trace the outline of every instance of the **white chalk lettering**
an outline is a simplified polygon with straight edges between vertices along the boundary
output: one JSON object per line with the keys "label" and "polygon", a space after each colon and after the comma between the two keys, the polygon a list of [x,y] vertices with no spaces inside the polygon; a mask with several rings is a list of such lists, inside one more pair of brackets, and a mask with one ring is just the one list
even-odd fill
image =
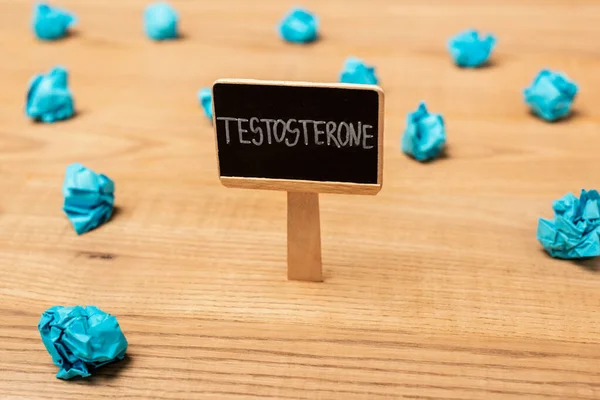
{"label": "white chalk lettering", "polygon": [[370,128],[374,128],[370,125],[367,124],[363,125],[363,131],[362,129],[363,134],[363,138],[362,142],[363,146],[361,146],[365,149],[370,149],[374,147],[372,145],[368,146],[367,147],[366,141],[367,143],[367,139],[373,138],[373,135],[371,134],[367,134],[367,129]]}
{"label": "white chalk lettering", "polygon": [[267,138],[268,144],[272,144],[271,133],[271,127],[269,124],[270,122],[274,122],[277,120],[269,119],[260,119],[261,122],[265,122],[266,123],[267,131]]}
{"label": "white chalk lettering", "polygon": [[253,117],[250,120],[250,131],[255,134],[258,134],[260,138],[259,140],[256,140],[256,136],[252,139],[252,143],[257,146],[263,145],[262,144],[264,140],[263,129],[259,126],[254,127],[254,124],[259,122],[259,118]]}
{"label": "white chalk lettering", "polygon": [[298,122],[294,119],[290,119],[289,121],[288,119],[286,126],[287,132],[296,134],[296,138],[294,142],[290,142],[288,137],[286,137],[285,142],[288,147],[295,147],[298,142],[300,138],[300,130],[301,129],[297,128],[292,129],[290,125],[291,125],[292,121],[293,123],[297,123]]}
{"label": "white chalk lettering", "polygon": [[302,124],[303,128],[304,142],[305,145],[309,145],[308,132],[307,124],[314,122],[311,120],[299,120],[298,122]]}
{"label": "white chalk lettering", "polygon": [[[226,143],[250,144],[255,146],[276,145],[284,144],[288,147],[301,146],[302,141],[305,146],[324,146],[336,148],[356,147],[369,150],[377,147],[376,133],[372,125],[365,124],[361,121],[350,122],[346,121],[326,121],[287,119],[273,119],[254,117],[245,118],[217,117],[217,121],[224,121],[224,131]],[[219,125],[219,133],[223,134],[221,130],[223,125]],[[235,123],[230,125],[230,121]]]}
{"label": "white chalk lettering", "polygon": [[325,144],[324,142],[319,140],[319,135],[323,135],[325,132],[319,129],[318,126],[320,124],[325,124],[325,121],[313,121],[314,129],[314,134],[315,144],[317,145],[321,145]]}
{"label": "white chalk lettering", "polygon": [[[341,122],[338,127],[337,132],[337,139],[342,147],[347,145],[350,140],[349,126],[353,125],[345,122]],[[342,128],[344,128],[345,132],[345,140],[342,140]]]}
{"label": "white chalk lettering", "polygon": [[238,118],[238,131],[239,139],[240,143],[247,144],[251,144],[251,142],[252,141],[243,139],[243,134],[248,132],[248,130],[243,128],[242,127],[242,122],[248,122],[248,119],[240,118]]}
{"label": "white chalk lettering", "polygon": [[[281,143],[285,139],[286,129],[286,121],[285,121],[281,119],[277,119],[273,126],[273,135],[277,143]],[[278,136],[278,130],[277,128],[278,124],[282,124],[281,132],[281,136]]]}
{"label": "white chalk lettering", "polygon": [[238,118],[222,117],[218,117],[217,120],[221,120],[225,121],[225,127],[226,139],[226,143],[229,144],[230,142],[229,123],[229,121],[236,121],[237,119]]}
{"label": "white chalk lettering", "polygon": [[349,129],[348,136],[350,137],[349,142],[350,146],[357,146],[357,147],[361,145],[361,122],[358,122],[358,129],[356,130],[355,131],[354,126],[351,122],[349,125]]}
{"label": "white chalk lettering", "polygon": [[329,146],[331,145],[331,141],[333,141],[337,148],[340,148],[340,144],[334,135],[334,134],[336,130],[336,123],[332,121],[330,121],[326,123],[326,131],[327,145]]}

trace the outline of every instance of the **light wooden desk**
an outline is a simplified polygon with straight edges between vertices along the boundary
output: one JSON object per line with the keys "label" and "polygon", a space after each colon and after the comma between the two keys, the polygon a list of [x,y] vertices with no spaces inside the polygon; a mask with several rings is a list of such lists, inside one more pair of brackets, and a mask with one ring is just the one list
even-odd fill
{"label": "light wooden desk", "polygon": [[[186,399],[600,399],[600,262],[555,261],[544,254],[535,237],[538,216],[551,217],[551,201],[567,193],[600,186],[598,156],[600,149],[600,5],[591,1],[381,1],[316,0],[303,2],[321,18],[323,41],[303,48],[280,42],[274,27],[293,1],[172,1],[181,14],[185,40],[158,44],[147,41],[141,32],[141,14],[146,1],[63,0],[59,4],[76,12],[80,19],[79,34],[59,43],[37,43],[27,29],[31,4],[25,1],[0,0],[0,399],[103,399],[107,398]],[[218,183],[213,129],[196,102],[196,91],[219,77],[335,81],[345,57],[356,54],[376,66],[386,93],[385,186],[377,197],[321,195],[325,284],[286,282],[286,193],[227,189]],[[85,381],[61,382],[35,328],[42,311],[53,305],[93,304],[117,316],[130,344],[128,359]],[[76,160],[115,179],[118,210],[111,223],[78,238],[62,213],[61,188],[65,166]],[[30,123],[22,114],[28,78],[58,63],[68,66],[79,115],[69,122],[47,125]],[[521,92],[542,66],[565,71],[581,85],[573,119],[549,125],[529,115]],[[398,149],[406,115],[423,99],[447,120],[450,156],[425,166],[407,158]],[[453,67],[444,46],[450,35],[472,26],[496,33],[500,41],[491,67],[473,72]]]}

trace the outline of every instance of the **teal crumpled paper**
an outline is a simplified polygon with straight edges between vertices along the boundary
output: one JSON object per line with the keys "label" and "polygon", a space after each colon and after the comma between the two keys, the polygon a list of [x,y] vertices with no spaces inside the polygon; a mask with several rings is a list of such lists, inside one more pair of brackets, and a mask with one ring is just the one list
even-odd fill
{"label": "teal crumpled paper", "polygon": [[143,17],[144,21],[144,27],[146,35],[151,39],[159,41],[162,40],[174,39],[178,37],[178,23],[179,17],[175,9],[169,4],[165,2],[157,2],[146,7]]}
{"label": "teal crumpled paper", "polygon": [[279,26],[279,33],[284,40],[295,43],[307,43],[316,40],[318,35],[318,20],[313,14],[306,10],[299,8],[294,8],[284,17]]}
{"label": "teal crumpled paper", "polygon": [[421,102],[417,110],[410,113],[407,118],[407,125],[401,140],[401,147],[403,152],[422,162],[431,160],[438,156],[444,149],[446,142],[445,126],[443,118],[440,114],[430,114],[427,109],[425,103]]}
{"label": "teal crumpled paper", "polygon": [[33,31],[38,39],[45,40],[54,40],[62,38],[66,36],[68,32],[68,28],[72,26],[76,23],[76,17],[72,14],[59,8],[52,7],[44,3],[39,3],[34,6],[32,25]]}
{"label": "teal crumpled paper", "polygon": [[573,259],[600,256],[600,196],[597,190],[582,190],[579,199],[570,193],[560,199],[553,202],[553,209],[556,216],[551,220],[540,218],[538,223],[537,238],[544,248],[552,257],[564,259]]}
{"label": "teal crumpled paper", "polygon": [[77,234],[82,234],[95,228],[107,221],[112,214],[114,202],[114,182],[106,176],[95,172],[78,163],[74,163],[67,167],[63,188],[64,202],[63,209],[73,226]]}
{"label": "teal crumpled paper", "polygon": [[51,356],[53,361],[60,369],[56,376],[61,379],[70,379],[77,376],[86,377],[91,376],[90,369],[95,369],[111,362],[124,358],[128,343],[115,317],[94,306],[83,307],[79,306],[69,307],[55,306],[50,308],[43,313],[39,322],[38,327],[44,345]]}
{"label": "teal crumpled paper", "polygon": [[524,90],[524,95],[525,101],[531,108],[534,113],[545,120],[551,122],[562,118],[568,115],[571,109],[572,103],[578,91],[577,85],[573,82],[564,74],[544,69],[539,72],[530,86]]}
{"label": "teal crumpled paper", "polygon": [[49,123],[67,119],[73,116],[74,112],[74,103],[72,94],[68,86],[68,73],[66,69],[60,66],[56,66],[47,75],[37,74],[30,80],[26,100],[25,112],[27,116],[34,120]]}
{"label": "teal crumpled paper", "polygon": [[449,39],[448,44],[448,49],[455,63],[461,67],[478,67],[484,64],[488,59],[496,43],[496,39],[493,35],[489,34],[482,36],[475,30],[467,30]]}
{"label": "teal crumpled paper", "polygon": [[342,71],[340,74],[340,82],[344,83],[367,84],[378,84],[378,79],[375,73],[375,68],[371,66],[367,66],[362,60],[354,57],[351,57],[346,60]]}
{"label": "teal crumpled paper", "polygon": [[202,107],[206,116],[211,120],[213,119],[212,96],[212,91],[208,88],[201,88],[197,94],[198,100]]}

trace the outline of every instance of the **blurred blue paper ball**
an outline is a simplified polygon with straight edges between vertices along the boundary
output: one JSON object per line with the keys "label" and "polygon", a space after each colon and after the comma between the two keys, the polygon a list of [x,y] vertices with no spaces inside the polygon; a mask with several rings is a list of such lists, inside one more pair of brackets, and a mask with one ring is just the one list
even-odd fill
{"label": "blurred blue paper ball", "polygon": [[433,114],[429,113],[424,102],[422,102],[416,111],[412,112],[408,115],[406,128],[401,140],[401,147],[403,152],[422,162],[431,160],[439,156],[445,148],[446,140],[445,124],[442,116],[438,114]]}
{"label": "blurred blue paper ball", "polygon": [[524,90],[524,97],[525,101],[536,115],[547,121],[552,122],[565,117],[570,113],[573,101],[578,91],[577,85],[573,82],[564,74],[544,69],[539,72],[530,86]]}
{"label": "blurred blue paper ball", "polygon": [[158,2],[147,6],[143,14],[145,34],[151,39],[156,41],[174,39],[178,37],[178,23],[179,17],[175,9],[169,4],[165,2]]}
{"label": "blurred blue paper ball", "polygon": [[299,43],[307,43],[316,40],[318,36],[318,20],[313,14],[306,10],[299,8],[294,8],[291,12],[284,17],[279,26],[279,31],[282,38],[288,42]]}
{"label": "blurred blue paper ball", "polygon": [[461,67],[468,67],[472,68],[481,66],[487,62],[496,42],[496,38],[490,34],[481,37],[478,32],[474,30],[467,30],[451,38],[448,42],[448,48],[453,59],[456,64]]}
{"label": "blurred blue paper ball", "polygon": [[47,74],[36,74],[30,81],[26,97],[26,101],[25,112],[28,117],[34,120],[50,123],[71,118],[74,114],[74,104],[72,95],[68,85],[68,72],[64,67],[56,66]]}
{"label": "blurred blue paper ball", "polygon": [[62,38],[66,36],[68,32],[68,28],[72,26],[76,23],[76,19],[74,15],[64,10],[50,6],[44,3],[39,3],[34,6],[34,10],[32,24],[32,29],[37,38],[43,40],[54,40]]}
{"label": "blurred blue paper ball", "polygon": [[197,97],[199,102],[203,109],[206,116],[212,121],[213,116],[212,99],[212,91],[208,88],[203,88],[198,91]]}
{"label": "blurred blue paper ball", "polygon": [[339,79],[341,83],[366,84],[372,84],[374,85],[378,84],[378,79],[375,73],[375,68],[367,65],[360,59],[353,57],[349,57],[344,64],[343,70],[341,71]]}

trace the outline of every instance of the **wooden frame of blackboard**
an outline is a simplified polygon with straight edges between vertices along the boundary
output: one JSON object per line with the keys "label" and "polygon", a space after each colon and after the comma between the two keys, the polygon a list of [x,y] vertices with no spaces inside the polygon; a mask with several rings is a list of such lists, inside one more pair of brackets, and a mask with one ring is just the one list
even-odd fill
{"label": "wooden frame of blackboard", "polygon": [[[311,181],[291,179],[274,179],[270,178],[221,176],[220,167],[218,162],[219,179],[223,186],[232,188],[274,190],[296,192],[375,195],[381,190],[383,183],[383,142],[384,120],[384,92],[379,86],[358,84],[302,82],[292,81],[268,81],[248,79],[219,79],[214,82],[213,86],[220,83],[229,84],[262,85],[285,86],[297,87],[302,86],[308,87],[331,88],[362,90],[372,90],[378,94],[378,150],[377,183],[373,184],[338,182]],[[216,115],[213,102],[213,126],[217,126]],[[217,152],[217,158],[219,152],[217,140],[214,140]]]}

